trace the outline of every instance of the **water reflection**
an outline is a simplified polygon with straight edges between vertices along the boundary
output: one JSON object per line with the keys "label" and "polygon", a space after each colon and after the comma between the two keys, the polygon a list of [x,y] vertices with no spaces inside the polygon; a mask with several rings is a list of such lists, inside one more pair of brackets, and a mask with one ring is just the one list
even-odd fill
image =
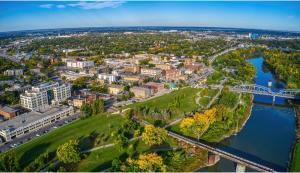
{"label": "water reflection", "polygon": [[[281,172],[286,171],[287,163],[290,151],[295,135],[295,130],[294,125],[296,117],[285,114],[281,111],[277,111],[280,109],[285,109],[290,110],[293,114],[293,110],[287,99],[278,97],[277,96],[273,107],[272,104],[273,98],[270,96],[259,95],[255,94],[254,97],[255,105],[268,107],[268,109],[262,110],[253,110],[250,117],[240,133],[237,134],[225,139],[214,145],[215,147],[241,157]],[[272,84],[271,90],[277,92],[285,87],[285,84],[274,75],[272,75],[272,71],[265,65],[263,65],[263,59],[261,58],[248,60],[253,63],[257,69],[257,72],[255,80],[256,84],[264,86],[268,86],[268,80],[272,80],[273,86]],[[200,172],[236,172],[236,163],[223,158],[222,157],[216,165],[198,170]],[[246,172],[256,172],[256,171],[246,167]]]}

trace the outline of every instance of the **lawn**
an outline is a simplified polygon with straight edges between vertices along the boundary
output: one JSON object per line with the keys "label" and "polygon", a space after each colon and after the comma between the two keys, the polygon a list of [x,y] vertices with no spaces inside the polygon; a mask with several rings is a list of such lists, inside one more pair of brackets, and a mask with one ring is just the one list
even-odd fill
{"label": "lawn", "polygon": [[199,101],[199,105],[200,103],[205,109],[209,103],[211,99],[211,98],[206,97],[202,97]]}
{"label": "lawn", "polygon": [[216,89],[212,89],[210,90],[209,90],[206,96],[212,97],[216,95],[215,94]]}
{"label": "lawn", "polygon": [[164,124],[168,122],[168,123],[180,118],[183,114],[185,112],[190,112],[195,110],[199,107],[196,103],[194,97],[196,98],[199,96],[195,95],[202,89],[190,88],[191,87],[183,89],[174,91],[171,92],[171,93],[163,95],[159,97],[143,102],[139,102],[123,107],[122,108],[122,109],[131,108],[142,106],[146,106],[146,104],[148,108],[151,107],[151,108],[164,109],[168,108],[169,103],[173,102],[175,97],[181,96],[182,94],[186,94],[185,98],[180,99],[180,108],[174,108],[172,112],[171,119],[168,121],[152,120],[144,119],[156,125]]}
{"label": "lawn", "polygon": [[298,89],[300,89],[300,83],[298,83],[297,88]]}
{"label": "lawn", "polygon": [[213,103],[212,102],[211,107],[213,107],[213,106],[218,104],[220,100],[221,99],[215,99]]}
{"label": "lawn", "polygon": [[100,132],[106,136],[105,141],[101,145],[105,144],[112,143],[112,138],[108,135],[110,130],[108,125],[109,123],[112,130],[116,125],[120,123],[124,120],[122,116],[118,115],[110,115],[108,118],[106,113],[101,115],[95,116],[82,120],[78,120],[75,122],[49,133],[44,135],[37,139],[21,146],[13,150],[17,153],[20,159],[20,163],[21,167],[25,167],[35,159],[42,154],[46,152],[53,153],[55,156],[55,152],[59,145],[61,145],[66,142],[70,140],[80,139],[79,145],[83,151],[84,150],[94,147],[94,141],[89,139],[88,135],[90,132],[94,136]]}
{"label": "lawn", "polygon": [[[127,153],[127,148],[126,148],[121,152],[117,151],[113,146],[91,152],[87,153],[88,157],[77,163],[66,164],[60,163],[62,164],[57,165],[57,167],[62,166],[66,168],[68,172],[99,172],[106,169],[111,167],[112,165],[111,164],[113,159],[118,158],[122,161],[124,161],[129,157]],[[136,140],[129,142],[129,145],[133,144],[135,153],[132,155],[135,156],[146,151],[150,151],[154,149],[175,148],[178,147],[177,143],[172,140],[168,138],[167,139],[164,143],[159,146],[158,145],[154,145],[150,147],[149,145],[146,145],[142,139]]]}
{"label": "lawn", "polygon": [[298,139],[297,143],[294,150],[293,158],[291,168],[289,171],[292,172],[300,172],[300,163],[299,165],[300,161],[300,139]]}

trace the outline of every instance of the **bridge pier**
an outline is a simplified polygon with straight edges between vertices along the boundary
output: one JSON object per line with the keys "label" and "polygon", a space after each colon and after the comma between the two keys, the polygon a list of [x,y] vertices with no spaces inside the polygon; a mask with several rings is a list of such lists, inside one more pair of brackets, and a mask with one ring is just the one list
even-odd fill
{"label": "bridge pier", "polygon": [[193,153],[197,153],[199,148],[200,147],[194,146],[193,151]]}
{"label": "bridge pier", "polygon": [[208,165],[209,166],[211,166],[215,164],[220,160],[220,156],[216,154],[210,153],[209,152]]}
{"label": "bridge pier", "polygon": [[239,173],[244,173],[245,171],[246,166],[245,168],[245,166],[238,163],[237,165],[236,172]]}
{"label": "bridge pier", "polygon": [[272,106],[274,106],[275,98],[275,96],[273,96],[273,99]]}
{"label": "bridge pier", "polygon": [[184,141],[182,141],[178,140],[178,145],[180,146],[184,145]]}

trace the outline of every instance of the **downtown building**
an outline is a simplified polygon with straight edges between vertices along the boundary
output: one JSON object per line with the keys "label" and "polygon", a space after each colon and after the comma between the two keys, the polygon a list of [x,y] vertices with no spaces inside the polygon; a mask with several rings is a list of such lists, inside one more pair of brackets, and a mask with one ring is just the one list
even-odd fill
{"label": "downtown building", "polygon": [[68,61],[67,64],[67,68],[75,68],[77,69],[90,68],[94,67],[95,63],[94,65],[94,61]]}
{"label": "downtown building", "polygon": [[42,84],[39,86],[33,86],[31,90],[26,90],[25,93],[20,95],[21,99],[21,105],[26,108],[33,111],[41,111],[39,110],[44,109],[53,103],[51,101],[55,101],[59,102],[64,101],[69,97],[71,97],[71,88],[70,86],[65,84],[59,85],[59,83],[53,83],[49,82],[47,83]]}

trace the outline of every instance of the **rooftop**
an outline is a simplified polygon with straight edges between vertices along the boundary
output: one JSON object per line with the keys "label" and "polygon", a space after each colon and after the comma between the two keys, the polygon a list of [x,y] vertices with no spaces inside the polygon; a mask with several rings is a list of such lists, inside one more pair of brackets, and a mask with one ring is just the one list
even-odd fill
{"label": "rooftop", "polygon": [[123,88],[125,86],[122,85],[110,84],[109,87],[114,88]]}
{"label": "rooftop", "polygon": [[143,85],[148,86],[159,86],[164,85],[162,83],[150,82],[147,83]]}
{"label": "rooftop", "polygon": [[2,110],[3,112],[12,113],[18,111],[9,107],[5,106],[6,107],[0,108],[0,110]]}
{"label": "rooftop", "polygon": [[60,112],[69,108],[69,106],[60,105],[58,106],[50,106],[45,109],[44,109],[39,112],[35,112],[35,111],[19,115],[19,116],[13,118],[13,119],[0,123],[0,130],[6,129],[10,129],[10,131],[12,131],[19,128],[27,125],[34,122],[44,118],[51,115],[54,115]]}
{"label": "rooftop", "polygon": [[131,87],[130,90],[148,90],[150,89],[145,87],[141,87],[133,86],[135,87]]}

